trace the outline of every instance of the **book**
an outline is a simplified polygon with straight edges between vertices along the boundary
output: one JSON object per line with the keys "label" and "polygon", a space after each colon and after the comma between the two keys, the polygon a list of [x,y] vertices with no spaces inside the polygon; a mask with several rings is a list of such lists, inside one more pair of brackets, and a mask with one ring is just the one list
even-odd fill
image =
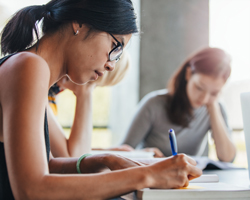
{"label": "book", "polygon": [[147,188],[137,191],[136,191],[134,199],[139,200],[180,200],[184,199],[186,200],[191,199],[189,200],[194,199],[198,200],[203,199],[209,200],[207,199],[219,200],[223,199],[228,200],[245,200],[250,199],[250,189],[248,188],[239,187],[224,183],[219,182],[217,183],[190,183],[190,184],[187,188],[175,189],[151,189]]}

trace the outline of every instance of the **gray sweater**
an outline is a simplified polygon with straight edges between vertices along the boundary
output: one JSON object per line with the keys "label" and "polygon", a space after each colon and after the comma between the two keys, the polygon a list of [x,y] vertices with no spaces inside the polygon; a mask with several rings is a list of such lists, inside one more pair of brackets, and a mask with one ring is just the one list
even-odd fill
{"label": "gray sweater", "polygon": [[[170,122],[166,110],[166,101],[167,89],[160,90],[154,91],[146,95],[141,101],[138,106],[139,107],[134,118],[131,123],[124,140],[122,144],[128,144],[134,148],[138,148],[155,147],[159,148],[165,156],[171,156],[172,154],[169,139],[168,130],[172,128],[175,132],[176,136],[178,149],[178,153],[184,153],[190,155],[196,155],[200,154],[201,148],[204,149],[204,140],[205,142],[205,147],[207,143],[205,136],[210,128],[210,120],[209,115],[205,106],[193,110],[194,116],[188,127],[184,128],[178,125],[176,125]],[[225,110],[220,103],[221,112],[226,124],[228,130],[228,134],[230,134],[231,130],[228,125],[227,118]]]}

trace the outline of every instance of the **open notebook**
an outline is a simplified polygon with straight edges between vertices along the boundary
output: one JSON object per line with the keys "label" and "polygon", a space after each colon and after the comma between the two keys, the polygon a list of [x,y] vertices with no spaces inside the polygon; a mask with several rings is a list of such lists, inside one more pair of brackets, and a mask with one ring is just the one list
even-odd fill
{"label": "open notebook", "polygon": [[197,167],[203,170],[218,170],[216,169],[225,170],[239,169],[243,169],[245,168],[240,168],[231,163],[227,162],[215,161],[207,157],[198,157],[192,156],[193,159],[196,160],[197,164]]}

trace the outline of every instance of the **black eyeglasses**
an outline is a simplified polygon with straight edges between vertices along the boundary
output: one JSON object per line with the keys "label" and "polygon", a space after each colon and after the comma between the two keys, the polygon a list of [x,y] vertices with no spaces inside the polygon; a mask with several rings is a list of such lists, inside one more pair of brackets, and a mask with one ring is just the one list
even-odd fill
{"label": "black eyeglasses", "polygon": [[117,62],[119,61],[121,56],[123,52],[123,45],[110,33],[109,33],[114,39],[117,43],[117,44],[109,53],[109,61],[113,61]]}

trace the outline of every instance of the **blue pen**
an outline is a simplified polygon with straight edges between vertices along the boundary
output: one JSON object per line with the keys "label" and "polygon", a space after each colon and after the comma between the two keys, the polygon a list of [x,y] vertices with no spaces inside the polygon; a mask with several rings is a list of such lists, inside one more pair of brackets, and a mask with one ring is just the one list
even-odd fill
{"label": "blue pen", "polygon": [[169,136],[170,142],[172,153],[173,156],[177,155],[177,150],[178,152],[177,147],[177,143],[174,130],[172,129],[170,129],[169,132]]}

